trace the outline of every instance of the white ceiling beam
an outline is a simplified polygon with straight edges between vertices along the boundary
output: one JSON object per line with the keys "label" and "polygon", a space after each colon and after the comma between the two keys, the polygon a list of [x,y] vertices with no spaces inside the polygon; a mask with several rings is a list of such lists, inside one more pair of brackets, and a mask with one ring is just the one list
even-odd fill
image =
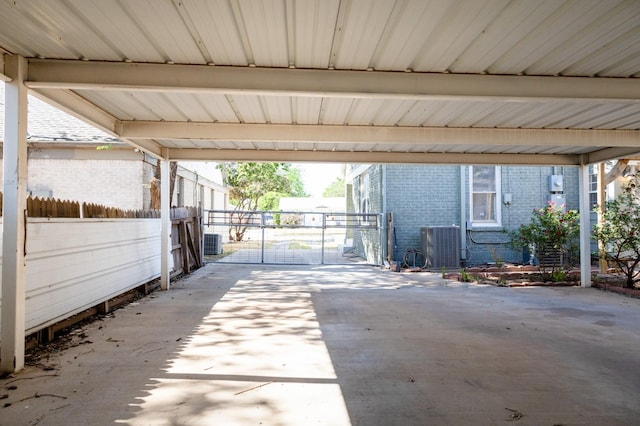
{"label": "white ceiling beam", "polygon": [[454,153],[417,153],[375,152],[315,151],[273,150],[234,150],[212,149],[169,149],[169,159],[173,161],[251,161],[274,162],[305,162],[372,163],[425,164],[472,164],[513,165],[575,166],[580,164],[578,155],[512,154],[476,154]]}
{"label": "white ceiling beam", "polygon": [[640,132],[633,130],[589,130],[567,129],[503,129],[368,126],[300,125],[181,122],[123,121],[118,124],[116,130],[122,137],[134,140],[139,138],[152,139],[175,139],[274,142],[282,141],[293,142],[342,143],[442,144],[511,146],[520,145],[603,147],[640,147]]}
{"label": "white ceiling beam", "polygon": [[148,154],[157,159],[163,159],[162,146],[154,140],[146,139],[138,139],[134,140],[124,139],[120,138],[119,140],[124,142]]}
{"label": "white ceiling beam", "polygon": [[587,164],[593,164],[616,159],[633,157],[640,156],[640,145],[635,146],[627,147],[618,147],[606,148],[598,151],[592,152],[587,155]]}
{"label": "white ceiling beam", "polygon": [[6,75],[5,68],[5,56],[4,54],[0,52],[0,81],[6,82],[11,81],[10,77]]}
{"label": "white ceiling beam", "polygon": [[230,93],[294,96],[405,99],[444,99],[528,101],[572,100],[602,102],[619,102],[640,101],[640,79],[632,79],[592,77],[518,76],[428,73],[327,70],[162,64],[31,59],[26,83],[29,88],[112,90],[137,90]]}

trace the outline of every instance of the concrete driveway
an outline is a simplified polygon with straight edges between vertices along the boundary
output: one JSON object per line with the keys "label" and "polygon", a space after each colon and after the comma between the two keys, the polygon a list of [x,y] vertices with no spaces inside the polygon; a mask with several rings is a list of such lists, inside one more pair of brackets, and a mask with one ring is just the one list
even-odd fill
{"label": "concrete driveway", "polygon": [[42,356],[38,364],[0,382],[0,424],[9,425],[334,425],[633,425],[640,420],[640,301],[591,289],[573,288],[501,288],[443,281],[437,274],[399,274],[361,265],[300,267],[211,264],[175,284],[170,291],[154,294],[75,331],[68,348]]}

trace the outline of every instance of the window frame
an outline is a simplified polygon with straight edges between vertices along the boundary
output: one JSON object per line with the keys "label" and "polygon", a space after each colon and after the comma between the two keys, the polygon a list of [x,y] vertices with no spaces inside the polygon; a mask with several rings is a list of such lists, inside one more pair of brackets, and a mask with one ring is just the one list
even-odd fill
{"label": "window frame", "polygon": [[590,211],[593,212],[595,211],[595,208],[598,204],[597,198],[598,190],[598,173],[599,173],[598,169],[599,165],[597,164],[589,165],[588,176],[589,174],[589,189],[588,187]]}
{"label": "window frame", "polygon": [[[474,228],[494,228],[502,226],[502,211],[501,174],[501,166],[479,165],[476,166],[469,166],[468,172],[469,174],[469,221]],[[474,191],[474,177],[473,168],[475,167],[494,167],[495,173],[495,220],[485,221],[476,220],[473,216],[474,208],[474,194],[479,193],[494,193],[494,192],[482,191]]]}
{"label": "window frame", "polygon": [[358,207],[359,213],[366,214],[370,213],[369,193],[370,183],[370,179],[369,170],[365,170],[362,174],[359,175],[359,192]]}

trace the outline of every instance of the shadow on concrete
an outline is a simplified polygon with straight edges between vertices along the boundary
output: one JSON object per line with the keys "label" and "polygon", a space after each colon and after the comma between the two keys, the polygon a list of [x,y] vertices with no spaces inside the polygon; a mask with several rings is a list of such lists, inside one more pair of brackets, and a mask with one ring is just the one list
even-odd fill
{"label": "shadow on concrete", "polygon": [[636,330],[640,315],[640,304],[633,300],[619,300],[592,289],[577,288],[516,290],[503,288],[441,283],[399,287],[395,290],[363,289],[328,289],[313,294],[314,307],[342,390],[352,425],[446,425],[459,424],[494,425],[514,421],[527,425],[619,424],[630,425],[635,423],[640,413],[640,405],[635,397],[640,389],[640,338]]}

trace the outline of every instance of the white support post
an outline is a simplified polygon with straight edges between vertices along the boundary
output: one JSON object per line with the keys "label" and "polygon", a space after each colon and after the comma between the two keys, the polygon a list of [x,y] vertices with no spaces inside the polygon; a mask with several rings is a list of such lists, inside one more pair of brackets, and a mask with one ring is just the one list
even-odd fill
{"label": "white support post", "polygon": [[582,164],[579,168],[579,199],[580,229],[579,241],[580,249],[580,260],[581,282],[582,287],[591,287],[591,238],[590,210],[589,199],[589,176],[587,164]]}
{"label": "white support post", "polygon": [[27,175],[27,97],[28,91],[24,83],[27,73],[27,62],[22,56],[6,56],[5,72],[12,79],[5,84],[5,127],[3,155],[3,226],[2,249],[2,304],[0,338],[2,342],[0,346],[0,372],[15,372],[24,368],[25,342],[25,296],[26,276],[25,272],[26,238],[26,197]]}
{"label": "white support post", "polygon": [[171,256],[171,244],[170,233],[171,229],[170,210],[171,199],[169,199],[170,191],[170,180],[169,161],[164,158],[161,160],[161,246],[161,290],[168,290],[170,286],[170,267],[169,256]]}

